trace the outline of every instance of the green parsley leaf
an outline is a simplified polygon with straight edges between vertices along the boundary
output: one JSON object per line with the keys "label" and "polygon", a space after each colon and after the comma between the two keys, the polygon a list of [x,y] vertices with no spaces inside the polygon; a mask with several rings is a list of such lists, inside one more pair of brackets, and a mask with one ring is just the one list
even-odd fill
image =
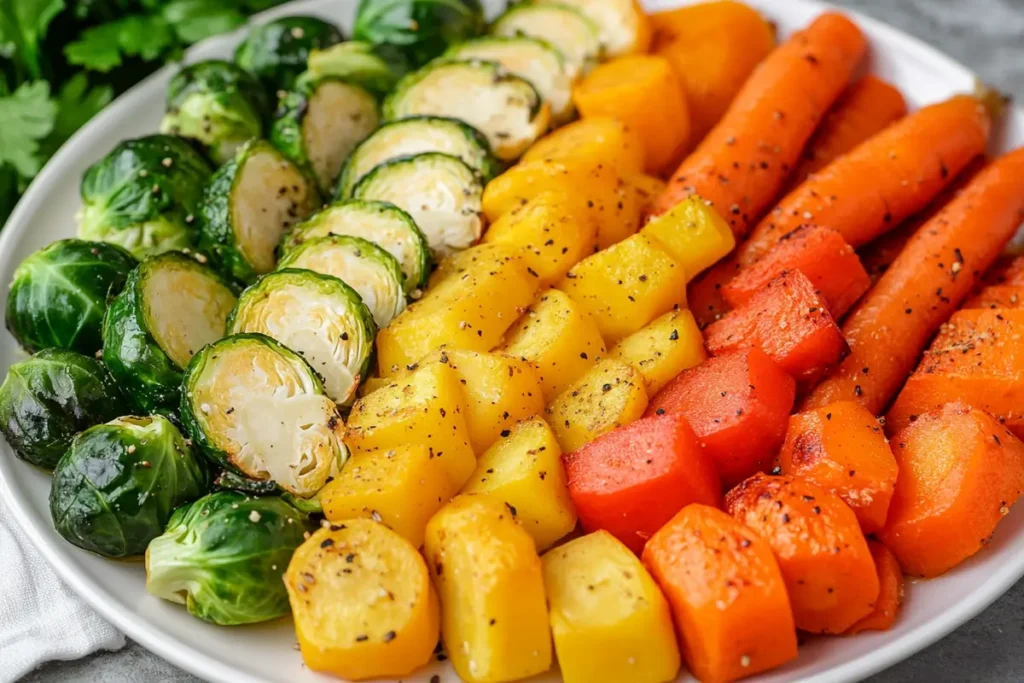
{"label": "green parsley leaf", "polygon": [[187,44],[191,44],[215,35],[231,31],[245,23],[246,19],[245,15],[237,9],[235,0],[176,0],[163,7],[162,15],[173,27],[180,41]]}
{"label": "green parsley leaf", "polygon": [[58,109],[53,129],[42,146],[42,152],[48,159],[76,131],[107,105],[113,99],[113,88],[108,85],[97,86],[90,88],[88,78],[85,72],[78,72],[63,85],[56,98]]}
{"label": "green parsley leaf", "polygon": [[65,46],[65,55],[71,64],[83,66],[93,71],[106,72],[122,64],[124,57],[139,57],[145,61],[153,61],[177,47],[174,30],[162,16],[132,15],[112,22],[91,28],[83,32],[79,40]]}
{"label": "green parsley leaf", "polygon": [[9,163],[23,177],[30,178],[38,172],[42,162],[39,152],[39,144],[53,129],[57,112],[57,105],[50,98],[49,84],[43,80],[22,84],[12,93],[0,99],[0,120],[3,124],[0,128],[0,164]]}
{"label": "green parsley leaf", "polygon": [[0,0],[0,53],[12,59],[16,57],[33,79],[39,79],[41,72],[39,46],[52,20],[65,7],[64,0]]}

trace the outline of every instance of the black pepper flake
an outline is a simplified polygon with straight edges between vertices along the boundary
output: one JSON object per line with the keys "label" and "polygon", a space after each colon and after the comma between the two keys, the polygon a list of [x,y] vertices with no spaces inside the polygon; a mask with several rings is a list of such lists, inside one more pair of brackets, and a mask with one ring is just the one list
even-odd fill
{"label": "black pepper flake", "polygon": [[334,545],[334,540],[328,538],[321,542],[320,547],[323,548],[328,548]]}
{"label": "black pepper flake", "polygon": [[855,385],[854,390],[855,395],[858,396],[862,396],[862,389],[860,385]]}
{"label": "black pepper flake", "polygon": [[830,421],[832,417],[832,414],[830,413],[826,413],[826,420]]}
{"label": "black pepper flake", "polygon": [[346,555],[345,560],[347,563],[351,563],[355,561],[354,560],[356,556],[354,553],[350,553]]}
{"label": "black pepper flake", "polygon": [[787,513],[783,513],[782,518],[782,522],[787,525],[790,521],[790,517]]}
{"label": "black pepper flake", "polygon": [[748,539],[743,539],[740,544],[742,548],[746,548],[750,546],[752,542]]}
{"label": "black pepper flake", "polygon": [[670,341],[674,341],[678,340],[679,336],[678,331],[677,329],[673,329],[669,336]]}
{"label": "black pepper flake", "polygon": [[656,415],[664,415],[666,411],[665,410],[664,408],[659,408],[655,410]]}
{"label": "black pepper flake", "polygon": [[386,643],[390,642],[395,639],[397,635],[394,630],[389,630],[391,631],[386,632],[383,637],[383,641]]}
{"label": "black pepper flake", "polygon": [[500,432],[500,436],[504,438],[510,436],[511,432],[509,429],[505,429]]}
{"label": "black pepper flake", "polygon": [[507,502],[505,504],[509,511],[513,518],[517,516],[517,509],[512,505]]}
{"label": "black pepper flake", "polygon": [[607,392],[611,391],[612,387],[612,385],[608,383],[605,383],[602,387],[602,392]]}
{"label": "black pepper flake", "polygon": [[1002,446],[1001,445],[1001,442],[998,436],[997,435],[993,435],[994,442],[998,445]]}
{"label": "black pepper flake", "polygon": [[821,511],[820,506],[816,505],[812,507],[812,509],[815,514],[820,514]]}
{"label": "black pepper flake", "polygon": [[355,640],[357,641],[355,642],[363,642],[368,640],[369,639],[368,635],[364,634],[361,634],[356,636]]}
{"label": "black pepper flake", "polygon": [[580,354],[580,358],[586,360],[588,359],[588,356],[586,352],[581,352]]}

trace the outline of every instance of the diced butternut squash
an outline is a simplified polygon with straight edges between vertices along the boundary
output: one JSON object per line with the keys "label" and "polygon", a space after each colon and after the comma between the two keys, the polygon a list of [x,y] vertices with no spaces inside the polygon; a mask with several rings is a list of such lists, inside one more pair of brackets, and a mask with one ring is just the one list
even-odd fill
{"label": "diced butternut squash", "polygon": [[883,527],[896,483],[898,468],[878,420],[865,407],[853,402],[837,402],[790,417],[786,440],[778,457],[782,473],[803,478],[836,494],[854,510],[864,533],[872,533]]}
{"label": "diced butternut squash", "polygon": [[427,292],[437,288],[439,284],[448,279],[467,279],[473,272],[484,272],[489,269],[498,268],[508,261],[524,259],[519,245],[504,243],[476,244],[464,250],[455,252],[441,260],[429,279]]}
{"label": "diced butternut squash", "polygon": [[435,457],[427,446],[417,443],[408,443],[392,449],[358,453],[352,456],[334,479],[328,483],[319,495],[326,518],[332,522],[362,517],[376,518],[408,540],[415,547],[422,545],[425,526],[430,519],[454,493],[442,458]]}
{"label": "diced butternut squash", "polygon": [[649,208],[659,195],[665,190],[667,183],[659,177],[642,173],[627,173],[623,180],[627,190],[635,195],[641,209],[641,216],[647,215]]}
{"label": "diced butternut squash", "polygon": [[571,269],[556,287],[567,294],[582,308],[592,315],[605,341],[610,344],[637,331],[659,316],[675,308],[685,308],[686,271],[655,241],[644,235],[638,234],[586,258]]}
{"label": "diced butternut squash", "polygon": [[898,481],[885,526],[877,536],[895,554],[904,570],[913,576],[934,577],[948,571],[983,548],[1001,520],[1019,497],[1024,486],[1024,444],[987,413],[958,404],[949,404],[940,409],[923,414],[893,437],[891,445],[899,467]]}
{"label": "diced butternut squash", "polygon": [[503,432],[501,436],[477,461],[477,467],[462,490],[463,493],[485,493],[516,508],[518,521],[533,538],[539,551],[543,551],[570,532],[576,526],[576,513],[569,495],[565,473],[561,459],[562,452],[552,430],[542,418],[538,416],[523,421]]}
{"label": "diced butternut squash", "polygon": [[689,141],[690,127],[686,96],[679,78],[668,61],[662,57],[654,55],[627,55],[601,64],[584,77],[573,89],[573,100],[583,120],[593,116],[616,118],[638,133],[643,142],[645,171],[656,174],[662,172],[681,157]]}
{"label": "diced butternut squash", "polygon": [[542,284],[548,286],[559,280],[575,263],[592,252],[596,237],[596,229],[589,214],[584,210],[574,210],[572,204],[573,200],[563,192],[551,191],[534,196],[524,205],[505,214],[489,227],[483,238],[484,243],[501,243],[520,248],[526,263],[538,276]]}
{"label": "diced butternut squash", "polygon": [[805,480],[788,476],[769,476],[758,473],[728,492],[725,498],[726,511],[768,541],[776,555],[791,603],[797,628],[813,633],[841,633],[872,612],[879,594],[879,582],[873,559],[854,513],[838,496]]}
{"label": "diced butternut squash", "polygon": [[853,625],[846,633],[850,635],[870,630],[888,630],[894,622],[903,598],[903,575],[902,570],[894,554],[880,542],[869,539],[868,543],[879,579],[880,589],[878,598],[872,612]]}
{"label": "diced butternut squash", "polygon": [[597,681],[629,681],[633,683],[660,683],[674,679],[679,669],[680,658],[668,604],[651,577],[635,555],[607,532],[597,531],[555,548],[542,557],[546,590],[550,608],[550,623],[562,679],[566,683],[591,683]]}
{"label": "diced butternut squash", "polygon": [[606,530],[637,554],[641,552],[646,541],[681,509],[692,502],[718,506],[721,499],[721,486],[714,462],[701,446],[685,419],[679,414],[647,417],[602,435],[579,449],[564,456],[569,491],[585,531]]}
{"label": "diced butternut squash", "polygon": [[478,351],[488,351],[500,343],[505,332],[533,300],[540,286],[539,278],[534,274],[521,256],[490,263],[485,267],[472,267],[457,277],[448,277],[391,321],[390,325],[379,332],[377,339],[378,366],[381,375],[390,375],[415,362],[442,345]]}
{"label": "diced butternut squash", "polygon": [[573,122],[550,133],[533,144],[522,157],[521,162],[576,160],[597,164],[602,163],[608,164],[624,173],[640,173],[644,166],[644,143],[638,132],[630,128],[622,121],[609,117],[594,116]]}
{"label": "diced butternut squash", "polygon": [[456,372],[448,365],[438,363],[428,365],[408,374],[356,401],[350,414],[347,425],[346,443],[355,452],[389,451],[410,443],[425,445],[444,465],[453,491],[459,490],[475,468],[475,457],[469,441],[469,431],[465,419],[467,404]]}
{"label": "diced butternut squash", "polygon": [[682,371],[697,365],[707,359],[702,335],[691,312],[687,310],[674,310],[657,318],[638,331],[622,339],[608,351],[608,356],[625,362],[637,369],[643,376],[647,395],[652,396]]}
{"label": "diced butternut squash", "polygon": [[714,507],[694,503],[683,509],[651,538],[643,551],[643,561],[666,596],[674,614],[681,648],[687,667],[699,680],[712,683],[732,681],[777,667],[797,657],[797,642],[793,616],[784,581],[770,545],[741,523]]}
{"label": "diced butternut squash", "polygon": [[692,279],[731,252],[735,245],[735,238],[728,224],[698,196],[691,196],[668,211],[654,218],[642,229],[642,233],[654,238],[684,268],[688,279]]}
{"label": "diced butternut squash", "polygon": [[551,637],[547,613],[542,566],[532,539],[515,518],[515,511],[505,503],[488,495],[459,495],[439,511],[427,526],[424,552],[431,575],[439,593],[442,611],[441,634],[447,653],[461,680],[488,682],[513,681],[547,671],[552,661]]}
{"label": "diced butternut squash", "polygon": [[606,353],[606,347],[596,324],[590,315],[560,290],[552,289],[544,292],[507,333],[504,345],[499,349],[504,353],[527,360],[537,368],[545,400],[550,401],[590,369],[599,357]]}
{"label": "diced butternut squash", "polygon": [[639,419],[648,405],[642,377],[637,370],[620,361],[612,359],[602,359],[576,381],[571,384],[548,405],[545,412],[545,418],[553,430],[563,451],[574,451],[602,434]]}
{"label": "diced butternut squash", "polygon": [[406,539],[379,523],[362,518],[318,529],[293,554],[284,578],[292,609],[298,643],[305,663],[310,669],[350,680],[403,677],[411,674],[432,658],[439,632],[439,602],[422,556]]}

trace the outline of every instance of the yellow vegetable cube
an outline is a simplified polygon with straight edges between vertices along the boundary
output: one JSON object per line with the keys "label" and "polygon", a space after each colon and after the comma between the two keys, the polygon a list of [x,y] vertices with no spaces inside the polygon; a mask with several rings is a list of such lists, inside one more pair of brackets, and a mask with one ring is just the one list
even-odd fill
{"label": "yellow vegetable cube", "polygon": [[593,319],[561,291],[552,289],[544,292],[507,333],[505,344],[500,348],[503,352],[530,361],[539,372],[545,402],[549,401],[588,370],[607,349]]}
{"label": "yellow vegetable cube", "polygon": [[685,309],[686,295],[686,272],[659,244],[642,234],[638,234],[588,257],[576,265],[557,286],[593,317],[605,341],[609,344],[637,331],[655,318],[677,307]]}
{"label": "yellow vegetable cube", "polygon": [[522,162],[574,160],[605,163],[623,172],[639,172],[643,170],[644,160],[643,142],[637,133],[618,120],[610,117],[592,117],[573,122],[554,131],[534,143],[522,158]]}
{"label": "yellow vegetable cube", "polygon": [[687,310],[674,310],[661,316],[631,335],[622,339],[609,350],[608,356],[625,362],[639,370],[643,377],[647,395],[652,396],[683,370],[697,365],[707,357],[701,332],[691,312]]}
{"label": "yellow vegetable cube", "polygon": [[512,260],[524,260],[520,248],[516,245],[502,244],[478,244],[461,251],[455,252],[442,260],[430,277],[427,291],[430,292],[450,276],[465,277],[473,271],[482,272],[492,268],[499,267],[505,262]]}
{"label": "yellow vegetable cube", "polygon": [[562,677],[565,683],[592,683],[602,681],[628,681],[632,683],[659,683],[675,679],[680,666],[680,658],[670,610],[666,600],[648,572],[633,553],[606,531],[601,530],[571,541],[546,553],[542,559],[547,593],[550,607],[550,621]]}
{"label": "yellow vegetable cube", "polygon": [[358,453],[352,456],[334,479],[326,485],[319,495],[326,518],[332,522],[362,517],[377,518],[418,548],[422,544],[425,527],[429,520],[455,492],[449,480],[443,457],[435,457],[427,446],[417,443],[408,443],[392,449]]}
{"label": "yellow vegetable cube", "polygon": [[467,406],[458,377],[450,366],[439,364],[430,364],[406,375],[355,402],[348,419],[346,442],[354,452],[387,451],[412,443],[425,445],[443,463],[453,491],[460,489],[475,468],[475,457],[469,442],[469,432],[465,419]]}
{"label": "yellow vegetable cube", "polygon": [[637,370],[621,361],[609,358],[600,360],[585,374],[556,397],[546,409],[545,417],[564,451],[571,452],[611,430],[639,419],[647,408],[648,400],[642,377]]}
{"label": "yellow vegetable cube", "polygon": [[486,493],[513,506],[517,512],[517,518],[524,528],[533,538],[539,551],[544,550],[569,533],[575,526],[577,517],[567,488],[567,481],[561,459],[562,450],[548,424],[538,416],[518,423],[504,436],[490,447],[478,460],[476,469],[463,489],[462,493]]}
{"label": "yellow vegetable cube", "polygon": [[691,196],[663,214],[653,219],[642,229],[642,233],[657,240],[683,267],[690,280],[731,252],[735,245],[735,238],[728,224],[698,196]]}
{"label": "yellow vegetable cube", "polygon": [[431,660],[439,632],[439,602],[423,558],[408,541],[379,523],[357,518],[342,525],[317,529],[293,554],[284,578],[292,609],[298,643],[305,663],[311,669],[350,680],[405,677]]}
{"label": "yellow vegetable cube", "polygon": [[535,196],[525,204],[505,214],[489,227],[483,238],[484,243],[498,243],[516,247],[522,250],[524,261],[538,274],[542,284],[549,285],[560,279],[579,260],[592,252],[596,234],[594,225],[589,215],[584,211],[572,209],[573,200],[562,191],[546,191]]}
{"label": "yellow vegetable cube", "polygon": [[624,182],[629,191],[636,195],[636,201],[640,204],[642,214],[666,188],[666,182],[659,177],[642,173],[628,173],[624,178]]}
{"label": "yellow vegetable cube", "polygon": [[459,495],[439,511],[427,526],[424,548],[427,564],[439,593],[442,609],[441,635],[447,652],[459,676],[465,681],[494,682],[518,680],[547,671],[552,661],[551,642],[541,565],[533,540],[516,520],[514,511],[503,502],[487,495]]}

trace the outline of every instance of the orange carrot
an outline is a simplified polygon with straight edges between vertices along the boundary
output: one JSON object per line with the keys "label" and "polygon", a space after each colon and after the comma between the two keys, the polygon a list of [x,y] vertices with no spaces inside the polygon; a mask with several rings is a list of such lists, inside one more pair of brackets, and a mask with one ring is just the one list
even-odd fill
{"label": "orange carrot", "polygon": [[652,211],[659,215],[690,195],[698,194],[713,205],[728,220],[736,236],[745,236],[749,227],[773,202],[818,122],[847,84],[866,50],[866,41],[859,28],[841,14],[830,12],[822,15],[773,51],[752,73],[721,120],[677,169],[666,190],[655,203]]}
{"label": "orange carrot", "polygon": [[1018,256],[1016,257],[1003,257],[997,260],[989,270],[985,272],[982,279],[982,283],[986,285],[1005,285],[1024,286],[1024,256]]}
{"label": "orange carrot", "polygon": [[1017,309],[1024,308],[1024,286],[1018,285],[991,285],[984,288],[963,303],[960,310],[979,309]]}
{"label": "orange carrot", "polygon": [[840,97],[820,125],[809,142],[800,162],[790,179],[790,187],[798,185],[840,156],[850,151],[906,114],[906,103],[900,91],[890,84],[872,75],[867,75],[849,87]]}
{"label": "orange carrot", "polygon": [[854,400],[878,415],[906,378],[927,341],[976,285],[982,273],[991,265],[1024,218],[1024,147],[991,162],[942,210],[918,230],[897,259],[845,321],[842,329],[852,353],[806,398],[805,408],[817,407],[840,400]]}
{"label": "orange carrot", "polygon": [[903,598],[903,577],[902,570],[894,554],[880,542],[869,539],[868,544],[878,574],[880,589],[874,610],[847,630],[845,634],[850,635],[869,630],[888,630],[894,622]]}

